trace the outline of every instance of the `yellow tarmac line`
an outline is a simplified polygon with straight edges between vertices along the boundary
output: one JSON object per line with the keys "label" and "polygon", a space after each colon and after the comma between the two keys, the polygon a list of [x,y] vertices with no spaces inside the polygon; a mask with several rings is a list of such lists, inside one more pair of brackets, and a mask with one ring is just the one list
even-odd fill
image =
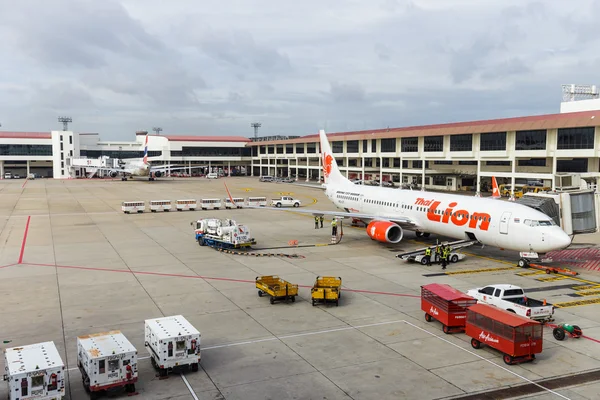
{"label": "yellow tarmac line", "polygon": [[455,271],[445,272],[446,275],[457,275],[466,274],[477,273],[492,272],[505,271],[514,270],[518,268],[519,267],[499,267],[497,268],[489,268],[483,269],[469,270]]}
{"label": "yellow tarmac line", "polygon": [[590,299],[575,301],[556,303],[552,304],[556,307],[559,308],[566,308],[580,306],[594,304],[599,304],[600,302],[600,298],[596,298],[594,299]]}

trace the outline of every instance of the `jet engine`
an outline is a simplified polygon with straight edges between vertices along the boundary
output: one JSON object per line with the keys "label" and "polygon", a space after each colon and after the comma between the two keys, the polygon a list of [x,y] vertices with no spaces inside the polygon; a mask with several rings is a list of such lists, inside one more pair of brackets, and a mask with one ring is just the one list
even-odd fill
{"label": "jet engine", "polygon": [[109,174],[110,177],[113,178],[117,177],[118,176],[118,172],[116,171],[110,171]]}
{"label": "jet engine", "polygon": [[367,227],[367,233],[370,238],[377,241],[387,243],[398,243],[402,240],[403,236],[403,232],[402,228],[398,225],[392,222],[386,221],[371,221]]}
{"label": "jet engine", "polygon": [[154,171],[156,172],[152,172],[154,176],[154,177],[159,178],[163,175],[163,172],[159,171]]}

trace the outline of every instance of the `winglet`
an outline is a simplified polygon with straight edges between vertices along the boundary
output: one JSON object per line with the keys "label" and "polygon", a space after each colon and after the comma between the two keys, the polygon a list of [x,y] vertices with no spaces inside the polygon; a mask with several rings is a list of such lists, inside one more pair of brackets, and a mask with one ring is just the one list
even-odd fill
{"label": "winglet", "polygon": [[495,198],[500,198],[500,194],[496,179],[493,175],[492,178],[492,197]]}
{"label": "winglet", "polygon": [[227,192],[227,194],[233,206],[237,207],[237,205],[234,201],[227,186],[225,182],[223,182],[226,190]]}

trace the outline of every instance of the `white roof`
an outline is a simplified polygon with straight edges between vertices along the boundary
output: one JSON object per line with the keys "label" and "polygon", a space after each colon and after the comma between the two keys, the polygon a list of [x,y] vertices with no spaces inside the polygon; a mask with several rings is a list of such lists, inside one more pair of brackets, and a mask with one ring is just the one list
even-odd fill
{"label": "white roof", "polygon": [[112,331],[88,335],[79,336],[78,339],[82,346],[89,354],[93,358],[100,358],[116,354],[136,352],[136,349],[120,331],[116,330],[117,331]]}
{"label": "white roof", "polygon": [[200,332],[195,328],[181,315],[171,316],[147,320],[145,321],[146,325],[150,327],[159,337],[173,337],[189,335],[196,335]]}
{"label": "white roof", "polygon": [[64,365],[56,347],[54,342],[45,342],[19,347],[9,348],[5,349],[5,355],[8,368],[8,372],[10,376],[31,372],[38,370],[43,370],[51,368],[62,368]]}

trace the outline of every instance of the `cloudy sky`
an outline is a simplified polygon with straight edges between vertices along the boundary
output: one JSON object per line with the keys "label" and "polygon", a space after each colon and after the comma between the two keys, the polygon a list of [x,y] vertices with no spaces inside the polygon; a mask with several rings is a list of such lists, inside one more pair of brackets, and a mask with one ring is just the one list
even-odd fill
{"label": "cloudy sky", "polygon": [[14,131],[47,131],[60,128],[58,115],[72,116],[74,131],[99,132],[104,139],[131,140],[134,131],[161,125],[164,134],[252,135],[251,122],[261,121],[260,134],[304,135],[323,127],[332,132],[559,112],[562,83],[599,84],[600,35],[596,24],[600,16],[600,1],[584,0],[292,0],[0,0],[0,129]]}

